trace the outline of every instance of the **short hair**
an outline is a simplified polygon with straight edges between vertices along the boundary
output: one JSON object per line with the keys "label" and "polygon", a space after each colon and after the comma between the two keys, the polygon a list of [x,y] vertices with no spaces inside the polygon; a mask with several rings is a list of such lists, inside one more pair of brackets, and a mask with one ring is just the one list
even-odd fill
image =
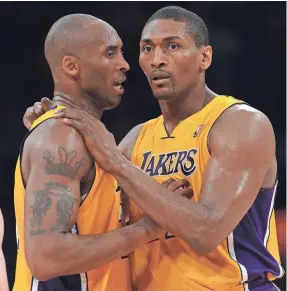
{"label": "short hair", "polygon": [[162,19],[171,19],[175,21],[184,22],[186,23],[186,29],[187,33],[191,35],[193,38],[197,47],[203,46],[209,44],[209,39],[208,30],[206,25],[202,18],[190,11],[180,7],[176,6],[167,6],[157,11],[150,17],[145,26],[151,22],[155,20]]}
{"label": "short hair", "polygon": [[56,21],[52,26],[49,31],[45,41],[45,56],[51,68],[55,66],[65,54],[70,54],[77,53],[95,38],[96,38],[96,34],[90,32],[89,27],[92,24],[100,22],[101,20],[93,16],[85,14],[71,14],[63,17]]}

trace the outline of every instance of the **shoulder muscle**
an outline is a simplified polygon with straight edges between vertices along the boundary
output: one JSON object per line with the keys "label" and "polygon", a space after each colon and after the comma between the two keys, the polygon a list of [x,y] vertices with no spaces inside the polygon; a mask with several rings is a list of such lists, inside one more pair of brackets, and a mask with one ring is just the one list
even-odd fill
{"label": "shoulder muscle", "polygon": [[252,166],[253,163],[257,164],[258,162],[267,163],[271,162],[271,158],[275,155],[275,138],[272,126],[266,115],[259,111],[247,105],[237,105],[226,110],[211,129],[209,142],[211,154],[212,156],[216,155],[221,159],[227,159],[230,166],[234,165],[239,166],[243,163]]}

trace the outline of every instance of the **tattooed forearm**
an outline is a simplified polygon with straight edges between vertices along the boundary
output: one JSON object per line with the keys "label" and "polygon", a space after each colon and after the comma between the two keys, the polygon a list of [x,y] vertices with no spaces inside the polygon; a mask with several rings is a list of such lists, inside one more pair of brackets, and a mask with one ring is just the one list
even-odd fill
{"label": "tattooed forearm", "polygon": [[50,227],[49,231],[64,230],[70,227],[70,222],[75,214],[75,209],[79,204],[79,200],[74,198],[71,194],[71,188],[63,184],[49,181],[51,182],[46,183],[44,190],[34,191],[35,199],[34,203],[31,207],[32,211],[32,217],[30,221],[31,230],[30,233],[31,236],[46,233],[47,229],[43,227],[43,222],[48,211],[54,208],[56,211],[55,223]]}
{"label": "tattooed forearm", "polygon": [[48,150],[43,153],[43,159],[47,161],[45,169],[47,174],[52,175],[58,175],[65,176],[73,180],[80,169],[80,168],[84,166],[84,159],[81,160],[74,163],[75,162],[73,162],[77,155],[77,151],[69,151],[62,147],[58,147],[57,150],[58,154],[56,159]]}

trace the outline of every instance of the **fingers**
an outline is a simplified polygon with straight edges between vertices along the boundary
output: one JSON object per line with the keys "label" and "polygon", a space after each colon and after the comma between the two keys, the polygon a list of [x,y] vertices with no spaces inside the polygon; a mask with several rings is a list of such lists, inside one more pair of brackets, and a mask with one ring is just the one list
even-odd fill
{"label": "fingers", "polygon": [[83,122],[71,119],[64,118],[63,120],[63,124],[64,123],[75,128],[76,129],[81,133],[83,133],[85,131],[85,127],[86,128],[84,123]]}
{"label": "fingers", "polygon": [[169,179],[165,181],[162,183],[160,184],[166,188],[168,188],[170,184],[174,181],[176,180],[172,178],[169,178]]}
{"label": "fingers", "polygon": [[192,190],[189,188],[182,188],[175,191],[176,196],[177,195],[185,197],[189,199],[191,199],[192,198],[194,194]]}
{"label": "fingers", "polygon": [[175,180],[170,183],[168,187],[171,191],[174,191],[180,188],[189,187],[190,185],[188,181],[184,179],[177,179],[179,180]]}
{"label": "fingers", "polygon": [[49,111],[52,107],[52,102],[49,98],[45,97],[44,96],[41,100],[41,105],[44,111],[45,112]]}
{"label": "fingers", "polygon": [[25,127],[29,130],[31,126],[35,119],[36,121],[37,117],[33,109],[33,107],[29,107],[26,111],[23,117],[23,122]]}
{"label": "fingers", "polygon": [[45,113],[45,112],[40,102],[35,102],[33,108],[34,111],[36,116],[39,117]]}
{"label": "fingers", "polygon": [[84,116],[83,115],[80,110],[78,110],[70,108],[64,108],[57,110],[54,114],[54,118],[58,119],[59,118],[63,118],[75,120],[82,120]]}

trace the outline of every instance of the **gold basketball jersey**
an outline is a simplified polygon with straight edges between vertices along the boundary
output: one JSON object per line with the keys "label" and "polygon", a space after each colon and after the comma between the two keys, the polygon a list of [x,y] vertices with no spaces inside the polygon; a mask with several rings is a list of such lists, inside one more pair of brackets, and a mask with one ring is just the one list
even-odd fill
{"label": "gold basketball jersey", "polygon": [[[13,291],[38,291],[42,290],[53,291],[63,291],[67,290],[72,291],[129,291],[130,283],[128,278],[129,274],[127,260],[118,260],[111,263],[85,273],[59,277],[46,281],[37,281],[32,275],[26,262],[24,244],[24,203],[25,189],[21,172],[21,152],[17,162],[15,173],[14,196],[17,231],[18,248],[15,281]],[[90,191],[81,202],[73,232],[81,235],[92,234],[101,234],[113,229],[120,227],[119,219],[120,201],[120,194],[116,190],[117,185],[116,181],[113,177],[96,166],[96,177]],[[53,117],[55,109],[50,111],[43,115],[33,123],[30,133],[40,124],[46,120]],[[58,105],[58,109],[63,107]],[[63,264],[67,263],[63,261]]]}
{"label": "gold basketball jersey", "polygon": [[[214,250],[206,256],[200,256],[183,241],[168,233],[163,241],[156,240],[147,244],[142,248],[136,250],[130,255],[130,259],[133,284],[136,291],[204,291],[210,290],[225,291],[229,290],[235,291],[252,290],[259,285],[265,285],[267,290],[273,290],[274,286],[271,282],[267,281],[266,276],[271,280],[282,275],[283,271],[280,265],[273,207],[276,187],[268,189],[262,189],[256,200],[246,215],[232,233]],[[145,123],[140,132],[135,145],[132,156],[132,163],[139,167],[160,183],[170,178],[179,179],[183,178],[189,181],[194,193],[193,200],[198,201],[202,184],[203,174],[210,157],[208,146],[208,135],[213,124],[227,108],[243,102],[232,97],[222,96],[217,96],[200,111],[181,122],[168,137],[162,116]],[[142,211],[130,200],[130,216],[131,222],[136,222],[142,215]]]}

